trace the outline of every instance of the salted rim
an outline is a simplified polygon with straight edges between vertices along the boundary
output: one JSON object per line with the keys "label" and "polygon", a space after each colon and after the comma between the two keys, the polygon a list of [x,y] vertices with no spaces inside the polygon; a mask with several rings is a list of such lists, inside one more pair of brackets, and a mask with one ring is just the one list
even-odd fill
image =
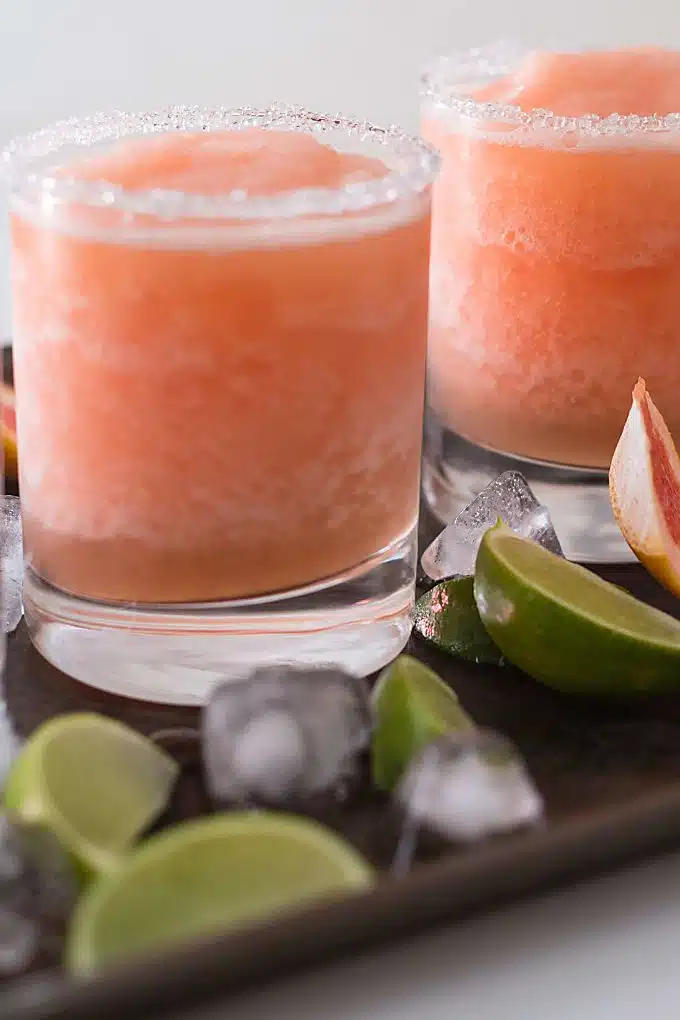
{"label": "salted rim", "polygon": [[[47,194],[51,205],[76,203],[94,207],[114,208],[124,213],[152,215],[166,221],[184,218],[246,220],[265,219],[287,219],[304,215],[339,215],[397,203],[423,193],[431,184],[440,163],[436,151],[422,140],[393,126],[386,128],[336,115],[317,114],[300,107],[276,103],[261,109],[246,106],[236,108],[175,105],[159,110],[132,112],[118,110],[60,121],[37,132],[14,139],[0,152],[0,183],[24,199],[39,201]],[[241,130],[252,126],[300,131],[312,134],[340,131],[359,140],[371,139],[400,157],[400,165],[380,178],[346,184],[338,188],[308,188],[286,191],[273,196],[251,196],[241,190],[210,196],[164,189],[130,190],[103,180],[87,181],[53,175],[53,168],[37,169],[35,164],[68,145],[87,147],[105,140],[175,131]]]}
{"label": "salted rim", "polygon": [[482,85],[495,78],[512,72],[520,59],[531,51],[502,43],[494,44],[441,56],[426,68],[420,78],[420,96],[461,117],[477,121],[500,121],[523,129],[548,130],[560,135],[578,133],[593,137],[627,136],[642,133],[680,133],[680,112],[661,116],[644,116],[614,113],[605,117],[593,114],[572,117],[560,116],[547,109],[535,108],[527,112],[515,104],[477,101],[464,91],[466,87]]}

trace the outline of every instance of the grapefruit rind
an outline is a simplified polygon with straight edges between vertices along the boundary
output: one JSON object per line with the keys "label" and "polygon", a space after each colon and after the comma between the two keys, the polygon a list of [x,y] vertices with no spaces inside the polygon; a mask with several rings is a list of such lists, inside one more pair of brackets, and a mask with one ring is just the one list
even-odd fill
{"label": "grapefruit rind", "polygon": [[4,468],[6,476],[15,478],[17,474],[17,449],[14,389],[6,384],[0,383],[0,426],[2,433],[2,440],[4,456]]}
{"label": "grapefruit rind", "polygon": [[631,408],[611,462],[609,476],[610,499],[615,518],[624,538],[635,555],[662,584],[676,594],[680,596],[680,459],[671,435],[662,416],[649,395],[644,380],[640,378],[633,390]]}

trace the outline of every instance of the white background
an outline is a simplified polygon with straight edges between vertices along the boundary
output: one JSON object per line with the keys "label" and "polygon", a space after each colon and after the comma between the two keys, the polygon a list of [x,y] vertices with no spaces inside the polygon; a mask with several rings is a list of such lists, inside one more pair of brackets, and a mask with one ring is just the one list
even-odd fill
{"label": "white background", "polygon": [[[556,5],[552,0],[120,0],[0,0],[0,141],[61,116],[115,106],[132,107],[179,102],[217,104],[263,103],[275,99],[417,127],[417,70],[435,53],[500,38],[614,45],[647,42],[680,45],[680,11],[676,0],[574,0]],[[355,1018],[441,1020],[636,1020],[645,1016],[666,1020],[677,1017],[678,953],[680,945],[680,862],[672,858],[624,877],[613,878],[415,943],[375,960],[361,960],[334,974],[311,978],[225,1012],[235,1020],[277,1016],[281,1020],[351,1020]],[[8,328],[7,259],[0,241],[0,334]]]}
{"label": "white background", "polygon": [[[540,44],[549,41],[615,44],[650,42],[680,43],[680,19],[676,0],[573,0],[555,5],[554,0],[114,0],[0,0],[0,145],[13,135],[63,116],[116,106],[135,107],[178,102],[216,104],[265,103],[272,99],[304,104],[326,112],[341,112],[417,127],[417,75],[423,64],[438,52],[502,38]],[[8,328],[7,262],[5,244],[0,236],[0,332]]]}

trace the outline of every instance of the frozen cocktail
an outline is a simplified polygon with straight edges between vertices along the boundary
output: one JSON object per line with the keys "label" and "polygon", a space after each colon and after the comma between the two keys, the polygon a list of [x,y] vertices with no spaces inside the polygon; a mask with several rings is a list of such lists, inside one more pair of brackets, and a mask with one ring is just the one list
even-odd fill
{"label": "frozen cocktail", "polygon": [[443,155],[434,201],[429,372],[430,409],[437,426],[488,450],[572,468],[607,469],[629,407],[631,388],[639,375],[644,376],[673,432],[680,431],[680,115],[680,54],[651,48],[612,52],[534,52],[517,55],[493,49],[441,60],[425,78],[422,131]]}
{"label": "frozen cocktail", "polygon": [[28,140],[10,151],[13,315],[22,502],[28,560],[27,615],[42,651],[67,669],[47,637],[70,611],[89,630],[128,628],[154,669],[177,640],[182,627],[191,667],[237,672],[261,659],[344,661],[362,670],[390,657],[406,639],[413,583],[412,548],[417,515],[427,316],[430,184],[436,159],[422,143],[389,131],[278,109],[258,113],[171,112],[164,117],[100,119]]}

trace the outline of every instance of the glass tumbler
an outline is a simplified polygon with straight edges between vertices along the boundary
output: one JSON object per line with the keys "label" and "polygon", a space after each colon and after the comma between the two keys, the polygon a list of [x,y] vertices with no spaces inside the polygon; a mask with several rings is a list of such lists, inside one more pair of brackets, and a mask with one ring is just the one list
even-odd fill
{"label": "glass tumbler", "polygon": [[413,604],[426,349],[431,185],[438,159],[426,143],[397,131],[276,105],[265,110],[176,108],[140,114],[117,113],[67,121],[10,144],[3,157],[10,202],[14,347],[21,491],[25,538],[25,613],[32,640],[45,658],[80,681],[117,693],[158,702],[200,703],[218,678],[242,676],[263,663],[333,664],[364,675],[393,658],[407,641]]}
{"label": "glass tumbler", "polygon": [[[607,470],[630,407],[632,387],[642,375],[673,433],[680,432],[680,114],[653,112],[664,102],[680,101],[680,54],[644,49],[619,52],[533,53],[497,46],[439,59],[422,79],[422,134],[441,152],[442,168],[434,190],[427,428],[424,470],[425,495],[441,521],[450,520],[494,475],[511,468],[522,470],[542,503],[549,506],[566,555],[582,561],[614,561],[631,558],[610,511]],[[623,104],[619,113],[611,113],[610,102]]]}

